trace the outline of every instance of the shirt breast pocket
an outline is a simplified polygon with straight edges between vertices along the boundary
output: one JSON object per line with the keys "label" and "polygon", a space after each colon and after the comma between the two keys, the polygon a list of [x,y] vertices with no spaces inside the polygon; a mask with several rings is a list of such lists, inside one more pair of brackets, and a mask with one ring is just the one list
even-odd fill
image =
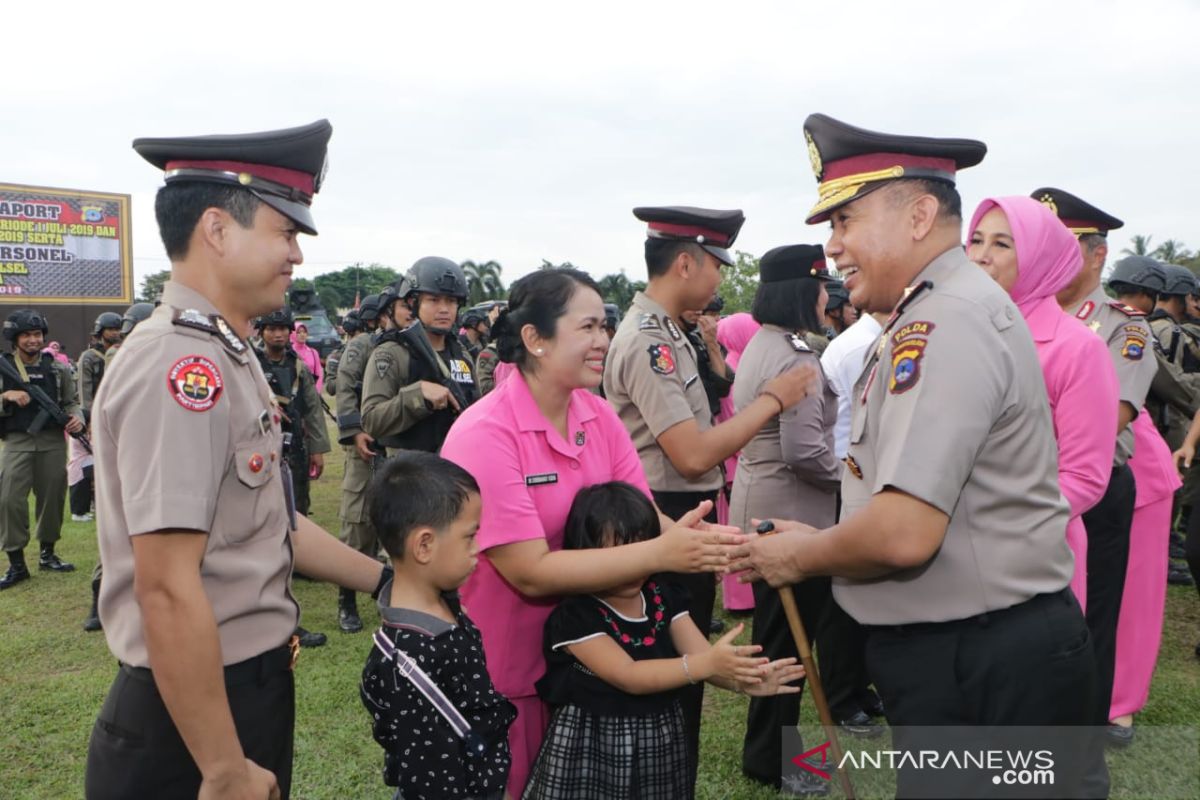
{"label": "shirt breast pocket", "polygon": [[273,474],[275,463],[268,448],[270,442],[265,436],[257,440],[244,443],[237,446],[235,450],[235,464],[238,478],[242,485],[250,489],[258,489],[267,483]]}
{"label": "shirt breast pocket", "polygon": [[859,402],[853,406],[849,443],[854,444],[860,444],[864,437],[867,429],[867,422],[868,412],[866,404]]}

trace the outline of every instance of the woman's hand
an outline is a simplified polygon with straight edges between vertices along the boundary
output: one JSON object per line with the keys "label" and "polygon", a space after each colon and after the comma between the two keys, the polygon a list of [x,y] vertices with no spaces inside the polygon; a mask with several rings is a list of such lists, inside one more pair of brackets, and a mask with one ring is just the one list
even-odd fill
{"label": "woman's hand", "polygon": [[693,656],[700,664],[699,674],[692,674],[695,679],[721,678],[744,687],[761,683],[763,679],[763,670],[768,664],[768,658],[754,656],[762,650],[761,645],[737,645],[732,642],[744,629],[744,623],[739,623],[723,636],[706,652]]}
{"label": "woman's hand", "polygon": [[713,502],[706,500],[684,516],[655,540],[659,554],[657,571],[687,573],[712,572],[725,572],[732,555],[733,548],[747,541],[746,537],[737,533],[735,529],[724,526],[715,526],[704,522],[703,518],[711,509]]}
{"label": "woman's hand", "polygon": [[789,684],[806,676],[805,668],[797,663],[797,658],[784,658],[766,664],[762,669],[762,677],[760,682],[750,683],[739,682],[738,686],[742,691],[751,696],[760,697],[784,694],[795,694],[801,691],[800,687]]}
{"label": "woman's hand", "polygon": [[1195,445],[1192,441],[1185,440],[1181,447],[1172,454],[1177,470],[1182,474],[1185,470],[1190,469],[1195,455]]}

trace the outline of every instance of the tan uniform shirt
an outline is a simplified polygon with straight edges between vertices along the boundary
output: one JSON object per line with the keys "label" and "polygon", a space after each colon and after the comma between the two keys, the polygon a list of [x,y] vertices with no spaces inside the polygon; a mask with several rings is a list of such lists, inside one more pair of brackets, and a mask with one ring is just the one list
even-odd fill
{"label": "tan uniform shirt", "polygon": [[98,540],[105,572],[98,607],[110,649],[122,663],[149,667],[141,610],[134,594],[132,537],[164,530],[183,530],[208,534],[200,574],[219,629],[222,662],[229,666],[286,643],[298,622],[299,609],[290,589],[293,556],[279,460],[282,442],[279,411],[257,360],[202,294],[170,281],[164,287],[163,304],[131,333],[98,394],[92,426],[95,451]]}
{"label": "tan uniform shirt", "polygon": [[742,355],[733,386],[733,401],[739,413],[756,399],[765,383],[791,368],[808,364],[820,375],[820,389],[771,420],[749,441],[739,454],[730,503],[729,524],[752,531],[751,518],[779,518],[795,520],[823,529],[836,523],[836,495],[841,473],[841,463],[834,454],[834,427],[837,417],[837,397],[821,369],[816,347],[824,337],[802,337],[773,325],[766,325],[753,336]]}
{"label": "tan uniform shirt", "polygon": [[715,466],[697,481],[690,482],[680,474],[656,441],[659,436],[672,427],[693,418],[701,431],[711,429],[712,421],[706,393],[700,377],[694,350],[676,323],[661,306],[639,291],[610,344],[604,375],[604,393],[630,434],[643,465],[650,488],[656,491],[682,492],[715,490],[724,486],[720,466]]}
{"label": "tan uniform shirt", "polygon": [[[1080,320],[1107,343],[1118,379],[1120,390],[1120,401],[1129,403],[1140,414],[1157,369],[1157,364],[1151,350],[1152,341],[1150,328],[1142,312],[1108,298],[1102,288],[1098,288],[1077,306],[1065,310]],[[1132,427],[1126,426],[1117,437],[1114,466],[1123,465],[1133,453],[1134,439]]]}
{"label": "tan uniform shirt", "polygon": [[861,624],[892,625],[955,620],[1013,606],[1036,595],[1064,589],[1072,575],[1073,559],[1064,537],[1070,509],[1059,491],[1055,435],[1042,372],[1030,331],[1007,294],[956,246],[930,263],[913,283],[932,282],[933,286],[914,292],[886,328],[856,388],[847,467],[842,479],[843,519],[863,508],[876,493],[890,487],[926,502],[950,516],[945,538],[936,554],[922,566],[871,580],[833,579],[837,602]]}

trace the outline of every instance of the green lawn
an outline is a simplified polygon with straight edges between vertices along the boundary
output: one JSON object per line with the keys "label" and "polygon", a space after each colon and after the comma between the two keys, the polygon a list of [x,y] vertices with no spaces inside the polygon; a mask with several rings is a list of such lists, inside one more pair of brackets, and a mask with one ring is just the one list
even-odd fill
{"label": "green lawn", "polygon": [[[33,580],[0,594],[0,664],[4,664],[0,721],[0,798],[43,800],[80,797],[90,728],[117,667],[101,634],[84,634],[80,627],[90,600],[89,575],[97,554],[93,524],[67,523],[58,552],[78,568],[68,575],[34,573]],[[328,646],[303,652],[297,668],[298,714],[293,798],[390,798],[380,779],[381,753],[371,738],[357,690],[361,666],[370,646],[369,630],[375,614],[366,613],[367,631],[344,636],[336,629],[336,589],[299,580],[295,591],[303,606],[302,625],[329,634]],[[1138,719],[1140,725],[1196,725],[1200,720],[1200,664],[1192,653],[1200,634],[1200,606],[1194,589],[1170,588],[1162,650],[1149,703]],[[768,798],[776,796],[741,777],[740,750],[745,718],[745,699],[710,687],[707,693],[698,793],[701,798]],[[1114,797],[1156,797],[1143,769],[1154,748],[1139,742],[1129,752],[1110,757],[1114,775]],[[328,530],[335,531],[342,462],[340,452],[331,455],[325,477],[313,485],[314,519]],[[804,706],[805,724],[815,724],[815,714],[807,697]],[[540,640],[540,632],[522,632]],[[33,545],[26,553],[36,559]]]}

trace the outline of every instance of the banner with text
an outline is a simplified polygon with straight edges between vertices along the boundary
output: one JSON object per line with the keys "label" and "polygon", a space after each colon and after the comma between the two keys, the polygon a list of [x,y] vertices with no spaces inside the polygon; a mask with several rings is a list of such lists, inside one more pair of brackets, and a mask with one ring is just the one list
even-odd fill
{"label": "banner with text", "polygon": [[0,183],[0,303],[43,304],[129,304],[132,300],[132,265],[130,223],[130,197],[126,195],[25,186]]}

